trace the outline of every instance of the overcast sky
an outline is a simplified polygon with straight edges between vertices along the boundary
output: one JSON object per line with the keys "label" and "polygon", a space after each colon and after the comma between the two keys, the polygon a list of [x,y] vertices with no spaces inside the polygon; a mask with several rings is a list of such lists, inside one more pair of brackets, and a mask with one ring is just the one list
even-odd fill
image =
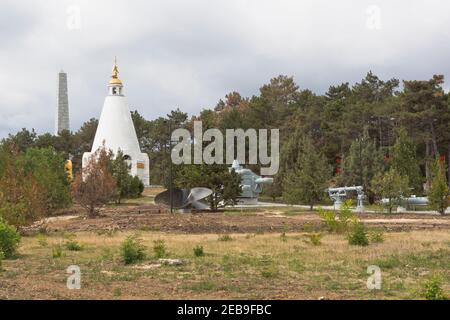
{"label": "overcast sky", "polygon": [[53,132],[56,103],[57,73],[63,68],[68,74],[71,130],[76,131],[82,123],[92,117],[99,117],[105,95],[114,57],[117,56],[120,74],[131,109],[136,109],[148,119],[164,115],[176,107],[192,115],[204,108],[213,107],[227,92],[236,91],[247,97],[257,93],[260,86],[279,74],[293,76],[301,88],[308,88],[318,93],[324,93],[330,85],[359,81],[370,70],[384,79],[395,77],[402,79],[428,79],[437,72],[450,78],[450,0],[391,0],[387,1],[343,0],[202,0],[120,1],[2,0],[0,4],[0,138],[23,127],[36,129],[38,133]]}

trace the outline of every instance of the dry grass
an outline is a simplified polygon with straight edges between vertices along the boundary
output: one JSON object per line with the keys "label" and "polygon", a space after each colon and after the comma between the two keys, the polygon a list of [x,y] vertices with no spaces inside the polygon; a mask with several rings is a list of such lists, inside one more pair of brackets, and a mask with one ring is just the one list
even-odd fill
{"label": "dry grass", "polygon": [[[124,265],[119,254],[120,243],[132,232],[119,232],[108,236],[82,232],[76,234],[76,241],[83,245],[83,250],[77,252],[64,250],[61,258],[52,258],[52,247],[65,241],[65,236],[55,234],[47,238],[47,246],[42,246],[38,237],[23,237],[19,259],[4,261],[0,277],[0,298],[85,298],[89,299],[118,298],[124,299],[141,298],[181,299],[188,298],[236,298],[291,299],[295,298],[314,299],[321,297],[332,299],[398,299],[419,298],[420,284],[433,274],[439,274],[443,277],[445,290],[450,291],[450,232],[446,230],[437,231],[419,231],[385,234],[385,242],[362,248],[349,246],[343,235],[324,235],[321,246],[314,246],[305,242],[305,237],[299,233],[288,233],[282,238],[279,233],[263,234],[231,234],[232,241],[218,241],[218,234],[169,234],[154,232],[140,232],[146,246],[148,258],[143,264],[154,265],[157,261],[153,257],[152,245],[154,240],[164,239],[170,258],[182,258],[188,262],[181,266],[167,266],[143,268]],[[72,264],[80,265],[82,273],[82,290],[67,290],[65,283],[67,276],[65,269]],[[371,264],[379,265],[382,271],[383,282],[381,290],[369,291],[366,287],[367,276],[366,269]],[[198,245],[204,246],[205,257],[194,257],[193,248]]]}

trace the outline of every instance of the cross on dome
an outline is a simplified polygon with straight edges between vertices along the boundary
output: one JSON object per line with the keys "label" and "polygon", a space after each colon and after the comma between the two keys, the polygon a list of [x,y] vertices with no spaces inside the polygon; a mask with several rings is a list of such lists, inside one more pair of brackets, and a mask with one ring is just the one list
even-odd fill
{"label": "cross on dome", "polygon": [[114,61],[114,65],[112,70],[112,74],[111,78],[112,78],[109,82],[110,85],[122,85],[122,81],[118,78],[118,72],[119,74],[117,63],[117,58],[115,57]]}

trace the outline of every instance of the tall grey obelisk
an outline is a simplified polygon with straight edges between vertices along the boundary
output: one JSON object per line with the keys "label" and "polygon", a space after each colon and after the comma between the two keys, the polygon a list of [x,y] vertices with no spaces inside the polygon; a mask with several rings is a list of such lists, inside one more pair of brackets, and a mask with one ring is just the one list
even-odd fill
{"label": "tall grey obelisk", "polygon": [[67,75],[64,71],[60,71],[58,75],[58,84],[57,103],[57,107],[55,121],[55,135],[57,135],[63,130],[70,130],[69,119],[68,91],[67,88]]}

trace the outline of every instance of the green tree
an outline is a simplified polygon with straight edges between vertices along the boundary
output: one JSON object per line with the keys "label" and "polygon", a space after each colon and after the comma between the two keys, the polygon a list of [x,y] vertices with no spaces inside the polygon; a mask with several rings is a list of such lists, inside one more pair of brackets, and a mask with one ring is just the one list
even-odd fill
{"label": "green tree", "polygon": [[10,150],[9,147],[4,147],[0,154],[0,217],[10,224],[19,227],[30,224],[47,214],[46,191],[38,182],[31,172],[27,172],[25,168],[25,161],[23,155],[15,150]]}
{"label": "green tree", "polygon": [[421,192],[423,179],[420,171],[419,162],[416,155],[416,148],[412,140],[408,135],[406,129],[402,127],[397,132],[397,138],[395,143],[392,149],[392,160],[391,165],[400,175],[408,177],[409,183],[415,192]]}
{"label": "green tree", "polygon": [[284,180],[283,197],[289,204],[307,203],[312,211],[314,204],[323,199],[328,182],[331,176],[331,169],[327,162],[325,156],[314,147],[311,137],[307,136],[301,140],[301,151],[298,156],[297,166],[288,172]]}
{"label": "green tree", "polygon": [[112,175],[116,182],[117,190],[117,195],[116,202],[120,205],[122,197],[127,195],[127,190],[128,192],[130,178],[129,177],[129,166],[122,151],[120,149],[115,156],[111,161],[110,166]]}
{"label": "green tree", "polygon": [[116,156],[110,155],[110,166],[109,164],[110,171],[115,181],[116,181],[117,189],[116,203],[120,204],[122,198],[135,198],[139,197],[142,193],[144,189],[144,185],[138,177],[130,175],[129,171],[130,167],[122,151],[120,149]]}
{"label": "green tree", "polygon": [[448,197],[449,193],[449,188],[447,184],[446,175],[446,171],[445,164],[438,159],[436,159],[432,169],[432,175],[431,186],[428,192],[428,196],[429,202],[431,207],[437,211],[442,215],[444,215],[446,210],[449,205],[449,201]]}
{"label": "green tree", "polygon": [[390,214],[392,210],[396,203],[398,204],[402,196],[404,197],[409,196],[408,177],[406,176],[402,176],[395,168],[391,168],[391,169],[383,173],[379,173],[373,178],[372,183],[372,189],[377,196],[388,199],[386,206]]}
{"label": "green tree", "polygon": [[33,176],[45,192],[47,209],[49,213],[55,210],[55,209],[67,207],[71,202],[69,183],[67,174],[64,168],[64,163],[65,161],[61,154],[57,152],[51,147],[39,149],[37,148],[28,148],[24,155],[24,167],[25,171]]}
{"label": "green tree", "polygon": [[368,130],[365,129],[362,137],[356,140],[354,140],[350,147],[348,154],[344,157],[342,167],[342,174],[340,175],[338,180],[340,184],[350,186],[355,185],[359,185],[363,186],[365,192],[369,197],[369,201],[373,204],[374,197],[374,193],[371,188],[371,182],[376,173],[383,171],[383,156],[381,151],[377,148],[374,140],[369,137]]}

